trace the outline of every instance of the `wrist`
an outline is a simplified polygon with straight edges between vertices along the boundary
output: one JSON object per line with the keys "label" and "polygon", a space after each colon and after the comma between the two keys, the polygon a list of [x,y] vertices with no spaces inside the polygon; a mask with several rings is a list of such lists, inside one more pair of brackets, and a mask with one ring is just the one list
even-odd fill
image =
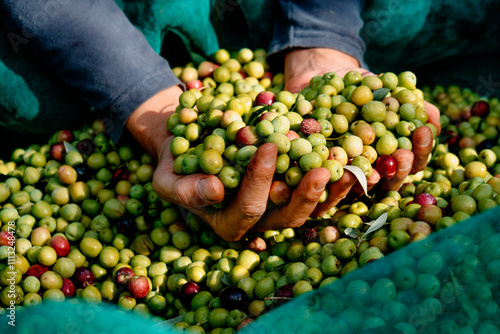
{"label": "wrist", "polygon": [[167,129],[166,124],[168,118],[175,110],[178,105],[179,97],[183,90],[178,86],[173,86],[157,93],[143,103],[131,114],[126,123],[126,127],[142,147],[155,159],[157,159],[165,141],[171,134]]}
{"label": "wrist", "polygon": [[345,67],[351,67],[353,68],[360,67],[360,63],[355,57],[338,50],[327,48],[305,48],[301,49],[295,49],[289,52],[285,56],[285,71],[289,72],[298,66],[300,68],[313,68],[318,66],[318,64],[328,64],[332,67],[340,66]]}
{"label": "wrist", "polygon": [[358,60],[354,57],[340,51],[328,48],[310,48],[308,49],[295,49],[289,52],[285,57],[285,67],[284,71],[285,81],[285,89],[294,93],[298,92],[308,85],[312,77],[318,75],[322,75],[328,72],[333,72],[342,77],[351,70],[361,70]]}

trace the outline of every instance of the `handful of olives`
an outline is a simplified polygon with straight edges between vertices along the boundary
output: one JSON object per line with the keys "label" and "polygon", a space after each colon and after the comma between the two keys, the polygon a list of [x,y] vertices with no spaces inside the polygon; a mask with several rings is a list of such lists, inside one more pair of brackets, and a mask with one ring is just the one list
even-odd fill
{"label": "handful of olives", "polygon": [[[305,173],[313,168],[326,167],[331,173],[330,183],[339,180],[342,176],[346,165],[358,166],[366,177],[371,177],[374,167],[387,180],[395,175],[395,161],[390,155],[400,148],[412,150],[411,136],[417,127],[428,126],[436,136],[436,127],[427,122],[422,91],[416,88],[416,76],[408,71],[397,74],[388,72],[378,76],[373,75],[363,78],[359,72],[351,71],[343,78],[332,72],[312,78],[308,86],[297,95],[283,90],[283,77],[281,73],[273,75],[268,72],[252,72],[247,65],[256,62],[251,51],[247,50],[244,57],[226,60],[212,73],[206,75],[202,82],[192,77],[186,84],[190,89],[181,94],[177,111],[168,118],[167,129],[175,135],[170,147],[171,153],[175,158],[174,169],[177,174],[203,173],[217,175],[228,192],[226,197],[239,186],[251,157],[262,143],[274,143],[278,148],[275,180],[269,196],[270,202],[275,205],[285,205],[290,197],[282,196],[297,186]],[[217,71],[226,71],[230,74],[221,79]],[[186,68],[179,73],[181,79]],[[244,59],[245,63],[234,64]]]}

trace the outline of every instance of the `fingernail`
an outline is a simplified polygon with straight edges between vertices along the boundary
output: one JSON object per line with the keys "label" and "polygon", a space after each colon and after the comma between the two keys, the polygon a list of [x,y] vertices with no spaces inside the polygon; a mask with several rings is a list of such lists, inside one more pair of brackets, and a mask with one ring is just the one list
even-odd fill
{"label": "fingernail", "polygon": [[429,135],[419,136],[418,140],[418,144],[423,147],[426,147],[430,145],[433,139],[432,136],[432,134],[429,130]]}
{"label": "fingernail", "polygon": [[269,168],[273,166],[276,160],[276,156],[269,151],[267,153],[266,151],[261,161],[264,166],[264,167]]}
{"label": "fingernail", "polygon": [[204,200],[209,201],[214,201],[218,198],[215,192],[211,182],[209,178],[202,178],[197,184],[197,188],[198,192]]}

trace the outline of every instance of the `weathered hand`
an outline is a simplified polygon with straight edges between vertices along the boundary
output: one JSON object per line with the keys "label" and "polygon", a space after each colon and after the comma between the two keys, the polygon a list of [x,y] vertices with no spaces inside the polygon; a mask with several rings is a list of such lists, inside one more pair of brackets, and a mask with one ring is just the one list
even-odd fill
{"label": "weathered hand", "polygon": [[[310,79],[317,75],[322,75],[328,72],[333,72],[342,77],[351,70],[359,71],[363,76],[374,75],[366,69],[360,68],[359,63],[356,59],[339,51],[325,48],[314,48],[312,49],[296,49],[287,54],[285,58],[285,89],[294,92],[298,92],[309,84]],[[395,158],[397,169],[396,174],[392,179],[388,180],[381,178],[378,172],[374,169],[373,174],[368,180],[368,190],[379,183],[380,191],[395,190],[399,188],[408,175],[416,173],[426,167],[433,143],[432,132],[428,127],[420,127],[412,134],[412,141],[413,147],[412,151],[399,149],[391,155]],[[329,198],[324,202],[318,205],[313,213],[314,217],[323,215],[347,196],[351,198],[357,198],[363,193],[361,187],[352,173],[345,171],[344,176],[337,182],[328,184]],[[428,116],[428,121],[436,126],[439,135],[441,129],[438,109],[432,104],[425,102],[425,106]]]}
{"label": "weathered hand", "polygon": [[266,230],[272,228],[280,228],[301,226],[312,213],[330,177],[328,170],[321,168],[308,172],[294,192],[288,205],[267,210],[269,192],[276,167],[277,147],[270,143],[260,146],[252,158],[240,187],[232,200],[221,210],[214,210],[209,206],[221,202],[225,195],[225,188],[217,176],[199,173],[190,175],[177,175],[174,171],[174,158],[170,151],[170,143],[174,137],[166,128],[166,119],[175,111],[181,91],[179,87],[172,87],[156,95],[144,103],[132,114],[127,123],[127,127],[143,147],[158,160],[158,165],[154,173],[153,182],[154,189],[162,199],[190,210],[208,223],[219,236],[229,241],[239,240],[250,229]]}

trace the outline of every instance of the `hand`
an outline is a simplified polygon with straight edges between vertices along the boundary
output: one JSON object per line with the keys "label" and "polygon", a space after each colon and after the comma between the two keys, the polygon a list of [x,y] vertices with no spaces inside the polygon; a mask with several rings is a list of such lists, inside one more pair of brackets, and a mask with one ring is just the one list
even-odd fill
{"label": "hand", "polygon": [[[374,74],[360,67],[359,63],[355,58],[336,50],[325,48],[314,48],[310,49],[297,49],[290,52],[285,56],[285,91],[298,92],[309,84],[309,80],[316,75],[322,75],[328,72],[333,72],[342,77],[351,70],[355,70],[366,76]],[[397,190],[409,174],[417,173],[426,167],[429,155],[432,149],[432,133],[428,127],[420,127],[412,135],[413,150],[398,149],[392,156],[396,159],[397,169],[396,174],[390,181],[382,180],[380,184],[380,191]],[[361,187],[352,173],[345,171],[344,176],[338,181],[328,185],[329,197],[326,201],[318,205],[312,215],[323,216],[328,210],[336,205],[349,194],[355,198],[362,194]],[[430,103],[425,102],[425,106],[428,116],[428,121],[436,126],[439,135],[441,129],[438,109]],[[379,173],[374,169],[372,176],[368,178],[368,190],[381,181]]]}
{"label": "hand", "polygon": [[314,210],[330,176],[328,170],[321,168],[308,172],[299,186],[294,192],[288,205],[266,211],[269,192],[276,166],[277,148],[274,144],[263,144],[253,156],[241,185],[234,199],[223,210],[210,210],[210,205],[221,202],[225,194],[224,188],[217,176],[204,174],[176,175],[173,168],[174,158],[170,152],[170,143],[174,137],[166,129],[165,125],[169,115],[175,111],[181,91],[179,87],[173,87],[157,94],[143,104],[132,114],[127,123],[127,127],[139,142],[158,162],[153,179],[153,186],[158,195],[165,200],[188,209],[210,224],[216,233],[227,241],[237,241],[250,229],[263,229],[301,226]]}

